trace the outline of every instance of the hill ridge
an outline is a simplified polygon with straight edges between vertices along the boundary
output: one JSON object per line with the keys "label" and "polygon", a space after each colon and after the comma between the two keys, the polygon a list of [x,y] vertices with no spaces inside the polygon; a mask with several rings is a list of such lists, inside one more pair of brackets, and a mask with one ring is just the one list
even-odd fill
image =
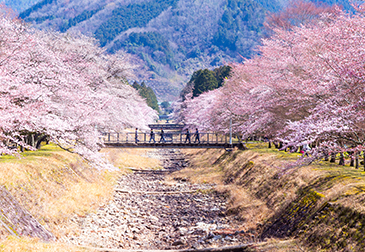
{"label": "hill ridge", "polygon": [[[287,0],[277,0],[273,1],[263,0],[258,1],[246,0],[141,0],[134,1],[128,0],[103,0],[95,2],[83,0],[77,1],[43,0],[20,13],[19,17],[32,24],[38,29],[53,29],[63,32],[79,32],[94,37],[100,41],[100,45],[106,48],[109,52],[113,53],[121,49],[133,54],[141,60],[142,66],[137,70],[146,69],[145,73],[137,72],[136,79],[140,81],[145,80],[146,84],[152,87],[160,100],[175,100],[192,73],[196,70],[206,68],[211,69],[225,64],[229,62],[242,62],[242,58],[249,58],[256,54],[254,50],[259,44],[264,33],[263,24],[267,11],[274,12],[279,10],[286,4]],[[135,38],[136,34],[140,34],[151,41],[146,44]],[[162,41],[167,41],[165,48],[161,48],[158,43]],[[326,0],[326,2],[339,2],[339,0]],[[341,4],[347,0],[340,0]]]}

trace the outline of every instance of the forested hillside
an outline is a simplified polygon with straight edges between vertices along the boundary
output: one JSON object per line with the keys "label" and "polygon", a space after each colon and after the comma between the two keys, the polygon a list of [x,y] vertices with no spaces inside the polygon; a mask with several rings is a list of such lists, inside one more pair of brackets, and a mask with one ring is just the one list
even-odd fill
{"label": "forested hillside", "polygon": [[40,0],[2,0],[1,2],[3,3],[9,7],[11,7],[15,12],[19,13],[29,8],[38,2]]}
{"label": "forested hillside", "polygon": [[106,48],[108,52],[114,53],[122,49],[135,55],[143,61],[136,78],[140,81],[144,80],[148,86],[152,87],[156,93],[159,100],[175,100],[193,72],[199,69],[212,69],[230,62],[241,62],[243,58],[249,58],[255,53],[254,49],[258,45],[264,33],[263,24],[267,11],[274,12],[282,8],[288,0],[278,0],[274,1],[262,0],[258,1],[250,0],[153,0],[149,1],[143,0],[132,1],[128,0],[75,1],[49,0],[42,0],[28,9],[20,13],[19,17],[41,29],[53,29],[63,32],[80,32],[94,37],[99,40],[100,45]]}

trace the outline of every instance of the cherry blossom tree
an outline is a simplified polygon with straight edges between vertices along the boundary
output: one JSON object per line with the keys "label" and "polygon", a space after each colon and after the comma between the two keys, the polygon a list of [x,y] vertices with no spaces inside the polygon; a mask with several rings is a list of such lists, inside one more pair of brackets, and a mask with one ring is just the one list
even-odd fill
{"label": "cherry blossom tree", "polygon": [[[192,127],[197,127],[201,129],[199,130],[207,131],[212,129],[216,126],[221,126],[215,122],[213,118],[215,111],[215,105],[217,97],[220,96],[220,89],[216,89],[211,91],[204,93],[193,99],[190,98],[185,100],[180,106],[179,117],[183,120],[185,124]],[[217,128],[215,131],[219,131]]]}
{"label": "cherry blossom tree", "polygon": [[[255,87],[265,86],[266,95],[263,100],[258,100],[258,104],[264,107],[264,111],[281,124],[281,129],[276,127],[276,136],[285,139],[295,145],[306,142],[325,141],[332,146],[359,146],[364,146],[363,130],[364,122],[362,100],[364,88],[363,82],[364,36],[364,30],[361,24],[365,20],[362,15],[351,16],[343,13],[335,16],[325,15],[315,24],[293,28],[292,32],[277,28],[275,35],[270,39],[266,40],[261,48],[262,55],[251,62],[246,62],[248,71],[240,74],[253,74],[252,64],[258,64],[255,73],[259,73],[259,77],[256,81]],[[267,131],[263,126],[260,130]],[[265,124],[269,121],[265,117]]]}
{"label": "cherry blossom tree", "polygon": [[0,84],[1,88],[0,105],[0,115],[2,119],[0,123],[0,152],[9,154],[18,151],[9,147],[9,143],[15,143],[31,149],[34,145],[33,141],[35,136],[41,140],[47,137],[65,149],[76,152],[95,162],[101,162],[98,150],[102,144],[100,137],[101,132],[110,131],[119,131],[126,127],[136,127],[143,128],[156,117],[155,113],[126,81],[127,74],[133,67],[129,62],[128,55],[124,54],[109,55],[99,48],[93,39],[80,35],[61,34],[53,32],[38,31],[15,19],[10,19],[4,15],[0,17]]}
{"label": "cherry blossom tree", "polygon": [[365,149],[365,135],[364,128],[365,124],[364,97],[365,88],[364,83],[365,72],[364,68],[365,50],[365,16],[361,13],[350,15],[339,10],[335,13],[324,13],[315,21],[299,27],[293,27],[289,30],[285,28],[274,28],[275,32],[271,38],[265,39],[259,49],[260,55],[241,64],[233,65],[233,74],[219,90],[207,93],[200,98],[186,101],[183,114],[187,122],[194,123],[204,122],[211,130],[228,130],[228,120],[232,119],[235,131],[245,136],[256,135],[266,135],[284,142],[289,146],[299,146],[305,144],[313,143],[317,144],[316,152],[321,153],[325,150],[334,152],[339,151],[359,152]]}

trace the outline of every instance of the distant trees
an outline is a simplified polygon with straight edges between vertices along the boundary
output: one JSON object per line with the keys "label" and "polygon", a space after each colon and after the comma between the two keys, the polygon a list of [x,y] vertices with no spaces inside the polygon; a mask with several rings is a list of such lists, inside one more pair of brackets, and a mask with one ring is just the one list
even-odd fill
{"label": "distant trees", "polygon": [[173,112],[173,110],[170,104],[170,102],[166,101],[162,101],[164,102],[161,102],[160,106],[162,111],[160,111],[164,114],[169,114]]}
{"label": "distant trees", "polygon": [[19,14],[19,18],[23,19],[29,16],[31,13],[40,9],[44,6],[48,4],[50,4],[56,1],[57,0],[43,0],[41,1],[24,11]]}
{"label": "distant trees", "polygon": [[91,10],[84,10],[82,13],[71,19],[70,19],[62,24],[59,29],[60,29],[61,32],[65,32],[71,27],[76,25],[77,24],[90,18],[95,14],[104,8],[97,8],[99,9]]}
{"label": "distant trees", "polygon": [[111,17],[98,28],[95,32],[95,36],[100,42],[101,46],[105,46],[108,42],[113,40],[117,35],[126,30],[130,28],[137,27],[141,27],[145,26],[148,22],[159,15],[163,11],[169,7],[177,3],[177,0],[155,0],[150,2],[131,4],[118,8],[114,10]]}
{"label": "distant trees", "polygon": [[[257,53],[255,49],[260,43],[264,30],[263,24],[266,11],[270,10],[274,12],[282,7],[281,3],[288,2],[280,0],[208,0],[199,1],[191,0],[178,1],[174,0],[143,0],[135,2],[127,1],[90,1],[86,0],[74,1],[62,1],[44,0],[20,16],[43,29],[52,28],[64,31],[75,25],[71,30],[86,33],[94,33],[95,38],[100,39],[100,44],[114,53],[121,49],[139,56],[152,73],[156,89],[166,99],[165,93],[177,95],[181,80],[186,78],[186,73],[192,73],[198,67],[202,68],[213,67],[230,62],[242,62],[242,58],[250,58]],[[328,4],[349,2],[346,0],[325,0]],[[128,30],[137,27],[141,27],[130,34],[123,33]],[[299,19],[302,13],[296,11]],[[106,7],[95,13],[102,6]],[[303,8],[302,14],[308,10]],[[88,19],[80,24],[79,22]]]}
{"label": "distant trees", "polygon": [[[265,16],[265,12],[262,8],[256,1],[248,0],[227,0],[224,13],[218,23],[218,30],[213,39],[213,44],[224,50],[229,50],[233,52],[237,52],[246,57],[250,56],[253,47],[259,43],[259,39]],[[242,44],[240,40],[246,40],[246,43]],[[256,36],[251,37],[253,32]]]}
{"label": "distant trees", "polygon": [[145,98],[146,100],[147,105],[153,109],[157,112],[159,112],[159,107],[157,98],[152,88],[147,86],[146,85],[143,81],[140,85],[135,81],[132,86],[137,90],[141,97]]}
{"label": "distant trees", "polygon": [[193,93],[193,97],[196,97],[205,92],[211,90],[218,88],[218,84],[217,80],[211,71],[207,69],[203,69],[205,70],[199,70],[193,74],[191,81],[195,82],[194,83]]}
{"label": "distant trees", "polygon": [[193,73],[191,78],[181,93],[181,97],[184,101],[186,95],[187,96],[190,92],[192,95],[192,97],[197,97],[201,94],[208,91],[216,89],[222,86],[226,78],[230,76],[231,70],[231,66],[222,66],[212,70],[204,69],[198,70]]}
{"label": "distant trees", "polygon": [[228,65],[224,65],[226,66],[221,66],[213,70],[214,75],[218,82],[218,88],[222,86],[223,86],[225,80],[229,78],[232,70],[232,67]]}
{"label": "distant trees", "polygon": [[164,65],[168,65],[173,68],[175,68],[174,54],[170,47],[169,42],[164,36],[157,32],[150,32],[138,33],[132,32],[127,39],[115,41],[113,45],[109,51],[113,53],[117,51],[121,48],[125,48],[128,52],[139,55],[143,59],[143,54],[148,53],[153,59],[155,61]]}
{"label": "distant trees", "polygon": [[285,8],[278,12],[274,13],[268,13],[266,19],[265,23],[265,27],[270,30],[277,28],[281,28],[289,30],[294,27],[315,22],[325,13],[330,14],[334,14],[338,13],[339,6],[333,5],[331,6],[326,4],[321,1],[316,3],[310,1],[300,0],[290,0],[288,4]]}

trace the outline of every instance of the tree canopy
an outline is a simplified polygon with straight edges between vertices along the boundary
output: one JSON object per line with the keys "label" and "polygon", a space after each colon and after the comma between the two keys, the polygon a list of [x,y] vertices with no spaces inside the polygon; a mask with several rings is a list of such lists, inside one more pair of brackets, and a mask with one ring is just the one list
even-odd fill
{"label": "tree canopy", "polygon": [[115,9],[112,14],[110,18],[99,27],[95,32],[95,36],[100,42],[101,46],[105,46],[108,42],[113,40],[117,35],[126,30],[130,28],[137,27],[141,27],[145,26],[148,22],[159,15],[163,11],[169,7],[177,3],[177,0],[154,0],[149,2],[139,3],[135,3]]}
{"label": "tree canopy", "polygon": [[127,127],[135,127],[142,128],[154,120],[156,114],[126,81],[129,69],[133,68],[128,55],[122,54],[109,55],[95,43],[94,39],[81,35],[74,36],[48,31],[42,31],[31,28],[19,20],[9,18],[0,14],[0,37],[2,47],[0,57],[0,84],[1,88],[0,105],[0,154],[13,154],[19,150],[11,148],[12,143],[30,149],[34,149],[33,143],[26,140],[30,136],[35,137],[46,136],[52,141],[67,150],[78,153],[88,160],[99,166],[108,167],[98,150],[103,144],[100,137],[103,132],[114,131],[119,131]]}
{"label": "tree canopy", "polygon": [[363,9],[359,8],[359,13],[351,15],[339,10],[335,13],[324,12],[315,19],[298,27],[294,26],[288,30],[286,26],[276,28],[272,37],[265,39],[259,49],[261,54],[254,58],[246,60],[243,64],[234,64],[231,75],[222,87],[202,94],[192,99],[186,99],[180,108],[179,114],[186,124],[198,126],[203,129],[228,132],[230,119],[233,123],[233,130],[245,137],[254,135],[265,136],[285,143],[286,147],[314,144],[316,148],[312,150],[313,158],[323,157],[324,153],[348,152],[353,153],[358,153],[365,150],[365,110],[364,101],[365,89],[364,85],[365,73],[363,65],[365,46],[365,31]]}
{"label": "tree canopy", "polygon": [[196,97],[205,92],[211,90],[218,88],[218,82],[213,73],[209,70],[207,69],[203,69],[205,70],[198,70],[194,76],[193,74],[192,80],[194,81],[193,96],[194,97]]}
{"label": "tree canopy", "polygon": [[203,93],[221,87],[224,83],[225,79],[230,76],[231,72],[231,66],[221,66],[213,70],[205,69],[198,70],[193,73],[191,78],[184,88],[181,92],[180,96],[184,100],[186,95],[192,92],[192,97],[197,97]]}

